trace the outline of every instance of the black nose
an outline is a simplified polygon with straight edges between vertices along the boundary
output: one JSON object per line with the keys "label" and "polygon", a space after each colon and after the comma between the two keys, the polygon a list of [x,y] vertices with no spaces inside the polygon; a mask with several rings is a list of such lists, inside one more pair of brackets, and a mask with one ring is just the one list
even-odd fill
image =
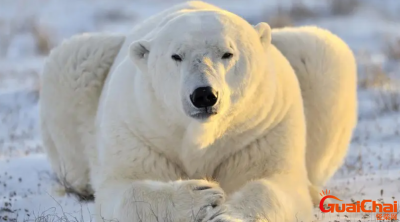
{"label": "black nose", "polygon": [[218,92],[213,89],[214,88],[208,87],[200,87],[196,89],[195,89],[191,96],[190,97],[192,103],[195,107],[200,108],[206,107],[210,107],[216,104],[218,97]]}

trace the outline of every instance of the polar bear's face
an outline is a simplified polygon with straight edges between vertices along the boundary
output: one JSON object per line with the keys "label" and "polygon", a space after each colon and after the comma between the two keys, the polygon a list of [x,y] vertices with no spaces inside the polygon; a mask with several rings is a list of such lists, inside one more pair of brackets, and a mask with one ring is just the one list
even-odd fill
{"label": "polar bear's face", "polygon": [[163,102],[167,112],[179,113],[200,121],[208,121],[226,115],[235,109],[235,105],[244,104],[246,97],[250,88],[256,84],[261,72],[261,68],[265,62],[265,47],[270,44],[270,27],[264,23],[259,24],[255,28],[236,15],[223,11],[198,11],[188,13],[178,16],[165,25],[153,38],[132,43],[130,50],[130,56],[144,75],[148,77],[153,88],[156,98]]}

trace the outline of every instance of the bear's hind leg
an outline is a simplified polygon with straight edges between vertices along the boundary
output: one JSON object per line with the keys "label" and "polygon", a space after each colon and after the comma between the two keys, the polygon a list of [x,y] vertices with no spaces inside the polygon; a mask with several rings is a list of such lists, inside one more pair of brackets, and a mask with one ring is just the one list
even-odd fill
{"label": "bear's hind leg", "polygon": [[[59,139],[57,145],[56,144],[52,137],[52,133],[56,135],[59,133],[53,126],[50,131],[44,120],[42,126],[42,134],[43,146],[46,152],[52,168],[56,175],[56,179],[59,185],[58,190],[62,193],[74,194],[81,200],[93,200],[93,192],[91,186],[90,186],[89,169],[88,163],[82,152],[83,149],[77,141],[64,142],[60,137],[54,137]],[[63,134],[66,140],[67,140],[71,137],[65,137],[68,134],[67,129]],[[70,147],[63,147],[63,144]]]}

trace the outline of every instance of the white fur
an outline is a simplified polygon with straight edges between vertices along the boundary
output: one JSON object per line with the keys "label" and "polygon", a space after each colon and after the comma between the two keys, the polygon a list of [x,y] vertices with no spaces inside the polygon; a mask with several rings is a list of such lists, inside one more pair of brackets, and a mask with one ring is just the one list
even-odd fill
{"label": "white fur", "polygon": [[307,149],[306,162],[309,178],[313,186],[311,189],[315,204],[319,202],[320,197],[319,193],[321,189],[343,163],[354,128],[357,122],[357,75],[355,59],[351,50],[340,38],[326,30],[315,27],[301,27],[297,28],[286,28],[272,30],[272,42],[283,54],[289,61],[295,71],[300,83],[304,104],[307,123]]}
{"label": "white fur", "polygon": [[[80,192],[87,192],[89,180],[95,191],[97,220],[138,221],[247,221],[310,221],[312,209],[305,160],[306,126],[300,87],[294,71],[287,60],[275,47],[276,43],[268,25],[262,22],[254,28],[238,16],[202,2],[188,2],[169,9],[145,21],[126,36],[94,35],[76,37],[54,50],[48,59],[43,76],[43,89],[41,93],[41,109],[44,144],[53,168],[60,178],[64,178]],[[197,110],[189,104],[188,98],[192,89],[208,84],[219,91],[218,113],[206,120],[198,120],[189,116]],[[226,51],[233,52],[233,58],[221,61],[221,55]],[[170,56],[175,53],[182,55],[182,62],[173,61]],[[309,78],[311,86],[321,83]],[[286,55],[286,51],[278,47]]]}
{"label": "white fur", "polygon": [[41,79],[43,86],[40,93],[40,114],[43,144],[51,163],[53,169],[60,180],[83,194],[92,192],[89,179],[90,165],[93,161],[88,158],[97,159],[94,140],[94,123],[97,111],[98,102],[104,81],[125,37],[116,35],[104,34],[82,34],[65,41],[51,53],[45,64],[44,72]]}

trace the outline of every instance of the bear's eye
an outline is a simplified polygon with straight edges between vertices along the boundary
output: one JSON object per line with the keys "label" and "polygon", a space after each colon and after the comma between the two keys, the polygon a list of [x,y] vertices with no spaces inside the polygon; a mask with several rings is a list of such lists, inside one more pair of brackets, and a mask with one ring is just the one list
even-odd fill
{"label": "bear's eye", "polygon": [[234,55],[232,53],[228,52],[227,52],[223,54],[222,59],[229,59]]}
{"label": "bear's eye", "polygon": [[180,62],[182,61],[182,59],[179,55],[175,54],[174,54],[170,57],[174,60]]}

